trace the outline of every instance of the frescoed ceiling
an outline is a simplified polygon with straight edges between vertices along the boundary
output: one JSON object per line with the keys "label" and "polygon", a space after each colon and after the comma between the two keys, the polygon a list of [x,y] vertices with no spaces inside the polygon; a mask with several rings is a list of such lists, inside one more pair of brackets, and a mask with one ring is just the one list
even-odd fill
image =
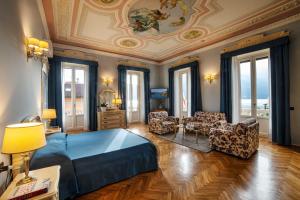
{"label": "frescoed ceiling", "polygon": [[105,52],[134,57],[159,63],[187,53],[265,26],[292,16],[299,15],[300,11],[300,0],[43,0],[43,5],[51,39],[54,43],[70,45],[77,47],[81,47]]}

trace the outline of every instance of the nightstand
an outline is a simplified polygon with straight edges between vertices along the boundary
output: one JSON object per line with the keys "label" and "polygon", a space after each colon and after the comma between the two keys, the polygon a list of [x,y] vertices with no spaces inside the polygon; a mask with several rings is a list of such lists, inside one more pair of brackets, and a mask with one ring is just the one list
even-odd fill
{"label": "nightstand", "polygon": [[[32,200],[59,200],[59,186],[60,170],[60,166],[56,165],[57,166],[53,166],[36,170],[31,171],[30,170],[29,175],[38,179],[43,179],[50,178],[51,183],[47,193],[45,193],[29,199]],[[16,184],[20,179],[24,177],[24,173],[20,174],[18,174],[1,197],[0,200],[7,200],[9,195],[14,188],[15,188]]]}
{"label": "nightstand", "polygon": [[61,128],[59,127],[51,127],[47,129],[46,129],[45,133],[47,134],[45,135],[48,135],[56,133],[61,132]]}

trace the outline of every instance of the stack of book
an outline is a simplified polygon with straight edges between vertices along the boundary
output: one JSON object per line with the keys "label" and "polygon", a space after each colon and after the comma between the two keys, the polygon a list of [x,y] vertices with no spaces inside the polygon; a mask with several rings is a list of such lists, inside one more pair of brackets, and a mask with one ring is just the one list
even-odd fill
{"label": "stack of book", "polygon": [[35,196],[43,194],[48,192],[48,188],[49,188],[51,183],[50,180],[51,179],[42,179],[18,186],[16,186],[9,196],[8,200],[23,200],[31,198]]}

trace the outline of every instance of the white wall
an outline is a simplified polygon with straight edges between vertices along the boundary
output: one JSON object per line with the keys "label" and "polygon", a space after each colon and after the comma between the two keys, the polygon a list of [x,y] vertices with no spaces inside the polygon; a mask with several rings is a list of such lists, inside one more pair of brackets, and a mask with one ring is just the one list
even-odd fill
{"label": "white wall", "polygon": [[[275,32],[279,31],[286,30],[291,32],[290,39],[290,88],[291,106],[294,106],[295,110],[291,112],[291,127],[292,143],[300,147],[300,88],[300,45],[300,21],[298,21],[270,31],[271,32]],[[220,56],[222,49],[226,46],[222,46],[194,55],[195,56],[199,56],[200,70],[201,84],[203,107],[204,111],[220,111]],[[165,87],[168,87],[168,69],[171,65],[167,65],[160,68],[161,80],[160,84]],[[204,75],[209,73],[213,73],[218,74],[217,79],[211,85],[204,80]],[[227,46],[231,44],[225,45]]]}
{"label": "white wall", "polygon": [[[0,147],[2,147],[2,142],[5,126],[9,124],[17,122],[27,115],[38,114],[40,113],[41,91],[41,73],[41,64],[39,61],[27,60],[24,42],[25,36],[33,36],[39,38],[44,38],[44,33],[40,16],[37,5],[35,0],[28,1],[16,0],[0,0],[0,82]],[[0,157],[0,161],[9,162],[8,156],[1,154]],[[4,180],[1,175],[1,180]]]}

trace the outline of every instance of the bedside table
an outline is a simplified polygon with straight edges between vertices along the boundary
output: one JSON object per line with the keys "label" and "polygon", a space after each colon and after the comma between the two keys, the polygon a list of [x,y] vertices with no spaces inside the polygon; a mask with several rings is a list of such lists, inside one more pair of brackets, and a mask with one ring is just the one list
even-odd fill
{"label": "bedside table", "polygon": [[61,128],[59,127],[52,127],[54,128],[49,128],[45,130],[45,134],[48,135],[56,133],[61,132]]}
{"label": "bedside table", "polygon": [[[30,170],[29,175],[38,179],[43,179],[50,178],[51,183],[47,193],[46,193],[30,198],[30,200],[59,200],[59,186],[60,170],[60,166],[56,165],[57,166],[53,166],[36,170],[31,171]],[[24,173],[20,174],[18,174],[3,194],[0,199],[1,200],[7,200],[9,195],[14,188],[15,188],[16,184],[20,179],[24,177]]]}

